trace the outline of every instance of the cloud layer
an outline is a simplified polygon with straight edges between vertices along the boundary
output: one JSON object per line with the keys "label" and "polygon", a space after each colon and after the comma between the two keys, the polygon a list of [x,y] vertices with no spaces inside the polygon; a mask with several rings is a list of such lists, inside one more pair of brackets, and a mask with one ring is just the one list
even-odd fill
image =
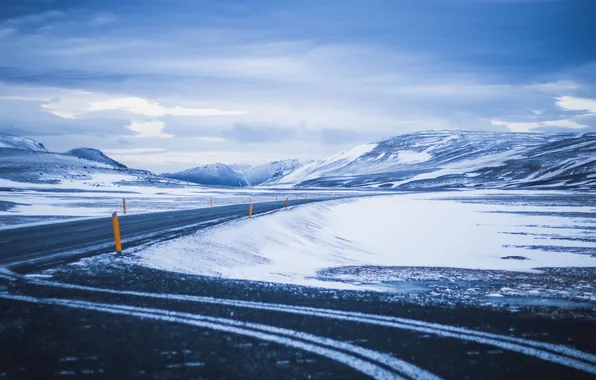
{"label": "cloud layer", "polygon": [[317,158],[362,142],[423,129],[445,129],[596,132],[596,55],[588,37],[596,31],[588,15],[596,9],[593,1],[502,2],[469,0],[416,2],[383,0],[376,2],[313,1],[272,3],[255,1],[136,1],[128,2],[28,2],[26,7],[8,4],[0,14],[0,50],[4,54],[0,67],[0,131],[37,136],[53,150],[66,150],[84,144],[114,152],[124,163],[166,172],[213,161],[250,162],[287,158]]}

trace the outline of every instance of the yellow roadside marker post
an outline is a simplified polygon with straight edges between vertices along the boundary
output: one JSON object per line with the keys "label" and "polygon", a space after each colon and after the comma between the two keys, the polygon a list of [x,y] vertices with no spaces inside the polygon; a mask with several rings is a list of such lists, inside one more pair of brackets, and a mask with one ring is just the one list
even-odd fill
{"label": "yellow roadside marker post", "polygon": [[126,214],[127,212],[126,203],[126,199],[123,198],[122,203],[123,201],[123,213]]}
{"label": "yellow roadside marker post", "polygon": [[112,215],[113,228],[114,234],[115,243],[116,251],[118,254],[122,254],[122,249],[120,232],[119,223],[118,219],[117,212],[114,212]]}
{"label": "yellow roadside marker post", "polygon": [[213,199],[214,198],[210,197],[210,207],[214,206],[213,205]]}
{"label": "yellow roadside marker post", "polygon": [[288,200],[288,197],[286,197],[285,207],[287,211],[288,208],[289,202]]}
{"label": "yellow roadside marker post", "polygon": [[251,218],[253,213],[253,207],[252,200],[250,197],[249,202],[250,200],[249,214],[249,218]]}

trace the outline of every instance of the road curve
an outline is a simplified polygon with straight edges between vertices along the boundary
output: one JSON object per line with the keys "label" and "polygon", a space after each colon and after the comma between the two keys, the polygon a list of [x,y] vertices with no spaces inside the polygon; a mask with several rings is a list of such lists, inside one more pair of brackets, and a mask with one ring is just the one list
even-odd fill
{"label": "road curve", "polygon": [[[21,272],[75,260],[80,258],[113,251],[114,245],[112,223],[111,217],[107,217],[12,228],[0,230],[0,266]],[[231,220],[248,217],[249,204],[234,205],[184,210],[120,216],[119,220],[124,250],[140,245],[169,239],[193,232],[199,228],[203,228]],[[285,200],[281,201],[253,203],[253,216],[285,208]],[[289,200],[289,206],[304,205],[304,199]],[[328,198],[315,198],[307,200],[309,203],[322,201]]]}

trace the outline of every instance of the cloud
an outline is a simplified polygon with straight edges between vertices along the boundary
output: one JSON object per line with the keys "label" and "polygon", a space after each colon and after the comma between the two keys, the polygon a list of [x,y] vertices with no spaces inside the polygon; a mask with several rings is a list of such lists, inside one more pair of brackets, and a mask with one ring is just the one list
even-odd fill
{"label": "cloud", "polygon": [[49,10],[44,12],[30,14],[19,17],[12,18],[4,21],[3,24],[9,27],[20,28],[25,28],[40,27],[59,20],[63,20],[66,15],[65,13],[59,10]]}
{"label": "cloud", "polygon": [[99,13],[95,15],[87,22],[89,26],[96,27],[103,27],[107,25],[116,21],[116,16],[110,13]]}
{"label": "cloud", "polygon": [[547,121],[525,122],[511,122],[496,120],[492,120],[492,124],[499,126],[504,126],[508,127],[510,131],[515,132],[529,132],[546,127],[560,127],[574,129],[581,129],[588,128],[588,125],[580,124],[574,121],[570,120],[555,120]]}
{"label": "cloud", "polygon": [[547,93],[552,94],[558,95],[564,93],[568,93],[577,91],[580,87],[577,83],[567,80],[559,80],[557,81],[541,83],[536,83],[526,86],[527,88],[536,90]]}
{"label": "cloud", "polygon": [[174,137],[174,135],[168,134],[163,133],[162,131],[165,127],[165,123],[160,121],[149,121],[143,122],[137,121],[133,121],[127,128],[139,134],[134,137],[151,138],[169,138]]}
{"label": "cloud", "polygon": [[237,124],[222,132],[223,136],[229,139],[241,142],[252,143],[275,142],[289,140],[296,138],[297,132],[291,129],[279,128],[267,126],[256,126]]}
{"label": "cloud", "polygon": [[99,101],[93,101],[88,103],[84,112],[93,112],[114,110],[118,110],[140,115],[151,117],[162,117],[167,115],[178,116],[218,116],[243,115],[248,112],[241,110],[224,110],[212,108],[189,108],[177,106],[169,108],[147,99],[136,97],[122,97],[120,98],[111,98]]}
{"label": "cloud", "polygon": [[335,128],[309,128],[304,124],[281,127],[236,124],[232,128],[226,129],[221,134],[230,140],[245,143],[272,143],[286,141],[315,141],[330,145],[334,145],[348,143],[353,143],[364,140],[367,141],[378,138],[378,133],[372,132],[366,133],[366,132]]}
{"label": "cloud", "polygon": [[156,153],[163,152],[166,150],[162,148],[131,148],[129,149],[108,149],[104,150],[104,153],[108,154],[121,155],[141,155],[151,153]]}
{"label": "cloud", "polygon": [[557,98],[556,102],[557,106],[566,110],[575,111],[583,111],[589,114],[596,114],[596,99],[582,98],[567,96],[563,96]]}
{"label": "cloud", "polygon": [[[554,99],[556,106],[565,111],[564,115],[569,117],[564,119],[515,122],[499,120],[497,119],[492,120],[492,124],[496,126],[504,126],[508,127],[510,131],[517,132],[527,132],[536,130],[547,131],[565,131],[565,129],[584,129],[592,127],[586,123],[589,121],[585,118],[596,114],[596,99],[574,97],[570,96],[559,96]],[[531,110],[535,117],[544,117],[544,111]],[[573,119],[579,118],[583,118],[581,123]]]}
{"label": "cloud", "polygon": [[216,137],[200,136],[196,136],[191,139],[193,139],[201,141],[210,142],[217,142],[217,143],[226,141],[226,139],[221,137]]}
{"label": "cloud", "polygon": [[88,135],[97,136],[102,135],[121,136],[129,136],[134,133],[125,127],[131,121],[116,115],[113,117],[107,117],[104,115],[96,115],[99,117],[84,119],[70,119],[59,117],[44,110],[40,106],[44,100],[30,100],[0,99],[0,130],[16,129],[28,131],[22,135],[29,136],[52,135],[60,136],[71,135]]}
{"label": "cloud", "polygon": [[[12,86],[0,86],[0,111],[5,102],[22,104],[29,109],[37,107],[41,110],[50,114],[54,117],[75,121],[86,121],[85,126],[91,121],[98,121],[106,118],[116,120],[121,126],[121,134],[130,134],[124,131],[129,130],[137,133],[136,137],[170,138],[174,136],[173,131],[163,132],[167,124],[176,124],[176,118],[183,118],[187,124],[186,129],[192,129],[197,123],[197,118],[214,118],[246,115],[247,111],[239,110],[227,110],[211,107],[189,107],[178,105],[168,107],[158,102],[146,98],[130,96],[121,96],[105,93],[99,93],[81,90]],[[222,137],[217,135],[192,135],[193,138],[201,139],[212,142],[221,142],[226,140]],[[0,128],[2,121],[6,121],[6,114],[0,116]],[[176,103],[176,100],[169,99],[169,103]],[[85,134],[90,130],[83,130],[79,132]],[[121,121],[128,119],[128,123]],[[23,121],[27,118],[23,115]]]}
{"label": "cloud", "polygon": [[109,111],[117,111],[154,118],[166,116],[194,116],[198,117],[211,116],[220,116],[243,115],[248,112],[241,110],[225,110],[214,108],[190,108],[178,106],[170,107],[166,107],[157,102],[145,98],[137,97],[119,97],[111,94],[93,93],[81,91],[70,91],[70,93],[53,99],[42,105],[42,108],[55,115],[65,118],[73,119],[83,116],[90,116],[88,114]]}
{"label": "cloud", "polygon": [[[132,0],[132,4],[119,1],[47,3],[36,12],[36,4],[22,11],[11,5],[10,20],[0,20],[0,127],[50,134],[50,144],[66,149],[70,145],[83,143],[134,149],[167,149],[129,155],[142,165],[143,155],[154,157],[154,166],[166,158],[184,165],[197,158],[186,153],[198,150],[217,153],[200,157],[203,162],[252,159],[248,150],[270,158],[316,158],[362,142],[423,129],[513,130],[524,131],[571,130],[593,125],[594,71],[594,64],[587,36],[588,14],[576,16],[565,2],[533,7],[530,13],[514,4],[517,0],[461,0],[455,7],[438,0],[435,7],[418,7],[407,2],[385,1],[368,3],[338,2],[314,6],[285,2],[233,10],[225,2],[181,0],[173,2],[156,1],[147,6],[139,0]],[[560,30],[547,27],[555,22]],[[569,16],[557,20],[558,13]]]}

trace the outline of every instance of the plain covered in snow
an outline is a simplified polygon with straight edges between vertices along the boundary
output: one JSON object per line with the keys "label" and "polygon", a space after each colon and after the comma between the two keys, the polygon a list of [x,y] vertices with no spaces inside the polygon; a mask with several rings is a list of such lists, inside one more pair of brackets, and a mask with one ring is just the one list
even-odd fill
{"label": "plain covered in snow", "polygon": [[[494,194],[490,192],[469,191],[428,194],[396,195],[332,201],[309,205],[248,220],[242,220],[200,231],[195,235],[156,245],[137,253],[141,263],[153,268],[184,273],[241,279],[337,288],[371,288],[370,283],[365,286],[322,278],[319,273],[330,268],[353,266],[378,266],[443,267],[494,270],[529,271],[545,267],[596,267],[596,258],[587,254],[572,253],[593,248],[594,219],[568,216],[585,214],[593,215],[593,209],[585,206],[553,204],[545,209],[544,205],[470,202],[449,199],[453,197],[467,198]],[[512,260],[507,257],[523,257],[525,260]],[[506,196],[517,194],[509,191]]]}

